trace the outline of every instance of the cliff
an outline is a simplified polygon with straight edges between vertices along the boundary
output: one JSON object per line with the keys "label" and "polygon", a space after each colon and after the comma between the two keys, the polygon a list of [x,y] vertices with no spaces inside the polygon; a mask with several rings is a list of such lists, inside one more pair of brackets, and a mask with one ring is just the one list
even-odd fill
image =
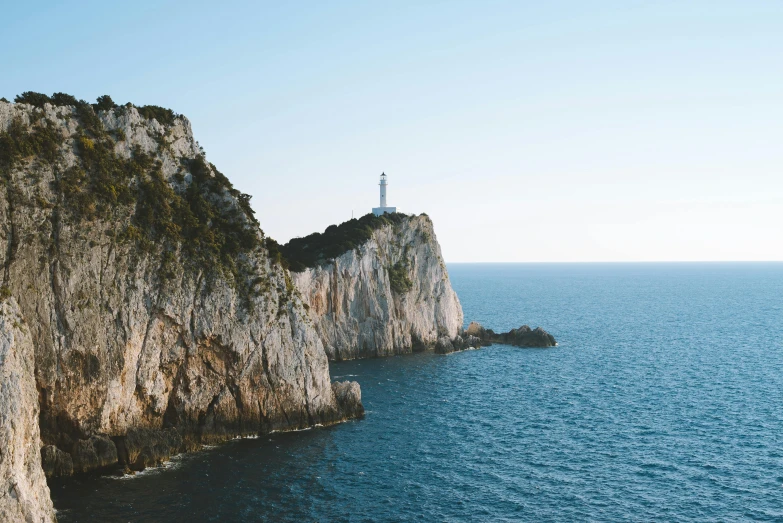
{"label": "cliff", "polygon": [[33,345],[29,327],[22,318],[16,303],[11,297],[0,302],[0,504],[0,514],[2,521],[50,521],[54,519],[54,513],[41,463],[38,420],[39,410],[34,374],[34,360]]}
{"label": "cliff", "polygon": [[[49,499],[31,451],[37,443],[38,427],[29,421],[38,415],[45,468],[49,474],[65,474],[119,462],[138,469],[178,452],[235,436],[332,423],[362,413],[358,385],[331,384],[326,356],[317,328],[278,257],[270,254],[247,201],[203,155],[185,118],[156,107],[116,106],[105,99],[96,107],[59,94],[60,103],[0,103],[0,266],[3,270],[0,296],[19,302],[17,306],[5,305],[30,332],[4,326],[24,353],[4,363],[0,433],[10,445],[1,449],[0,488],[4,497],[16,483],[18,500]],[[12,384],[8,371],[21,376],[20,389],[5,393]],[[3,519],[13,520],[25,512],[7,512],[3,504]],[[51,506],[28,511],[51,518]],[[23,466],[29,472],[26,482],[16,479]]]}
{"label": "cliff", "polygon": [[330,260],[324,260],[314,266],[292,274],[294,284],[309,308],[309,314],[329,358],[339,360],[400,354],[439,347],[458,348],[465,348],[466,342],[460,336],[463,324],[463,314],[460,303],[451,286],[431,220],[426,215],[410,216],[396,214],[368,234],[367,240]]}

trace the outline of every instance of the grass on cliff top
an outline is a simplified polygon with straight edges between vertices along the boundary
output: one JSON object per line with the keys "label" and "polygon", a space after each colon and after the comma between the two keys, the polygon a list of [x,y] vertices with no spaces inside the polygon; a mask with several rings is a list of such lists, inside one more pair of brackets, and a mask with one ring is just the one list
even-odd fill
{"label": "grass on cliff top", "polygon": [[300,272],[308,268],[314,267],[360,246],[371,239],[374,231],[386,225],[400,223],[409,216],[403,213],[386,214],[379,216],[370,213],[357,219],[352,219],[341,224],[328,226],[323,233],[314,233],[302,238],[293,238],[286,244],[282,246],[274,245],[288,263],[291,271]]}

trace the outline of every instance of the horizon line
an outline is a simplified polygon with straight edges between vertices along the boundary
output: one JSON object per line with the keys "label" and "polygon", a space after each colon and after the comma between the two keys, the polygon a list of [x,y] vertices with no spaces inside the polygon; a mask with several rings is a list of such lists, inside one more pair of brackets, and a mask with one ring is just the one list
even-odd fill
{"label": "horizon line", "polygon": [[752,263],[756,264],[761,263],[783,263],[783,260],[599,260],[597,261],[496,261],[446,261],[447,264],[493,264],[497,265],[504,264],[610,264],[671,264],[675,263],[686,264],[691,263],[695,264],[700,263]]}

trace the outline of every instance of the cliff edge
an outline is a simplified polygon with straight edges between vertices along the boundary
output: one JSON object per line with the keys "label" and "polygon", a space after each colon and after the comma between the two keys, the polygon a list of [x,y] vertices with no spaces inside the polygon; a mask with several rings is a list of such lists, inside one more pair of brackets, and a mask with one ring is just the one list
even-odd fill
{"label": "cliff edge", "polygon": [[[92,105],[60,93],[50,97],[27,92],[14,103],[0,101],[0,296],[18,301],[18,316],[27,322],[23,339],[21,363],[3,362],[0,433],[3,440],[0,482],[17,485],[16,490],[3,489],[2,519],[15,521],[5,497],[27,500],[49,499],[37,462],[28,450],[43,445],[44,469],[50,474],[67,474],[115,464],[141,469],[174,453],[233,437],[333,423],[362,413],[359,386],[333,386],[320,336],[279,257],[270,254],[268,242],[251,212],[249,197],[234,189],[226,177],[205,159],[186,118],[159,107],[118,106],[105,96]],[[52,519],[50,507],[27,511]],[[26,481],[14,479],[23,468],[30,474]],[[15,385],[10,375],[20,376],[20,386]]]}
{"label": "cliff edge", "polygon": [[[396,213],[380,217],[366,216],[343,225],[367,231],[364,241],[331,259],[314,262],[314,266],[292,273],[293,281],[302,297],[329,359],[340,360],[401,354],[436,348],[439,341],[461,347],[466,343],[460,336],[463,324],[463,312],[456,294],[452,288],[432,222],[427,215],[409,216]],[[298,239],[300,244],[310,240]]]}

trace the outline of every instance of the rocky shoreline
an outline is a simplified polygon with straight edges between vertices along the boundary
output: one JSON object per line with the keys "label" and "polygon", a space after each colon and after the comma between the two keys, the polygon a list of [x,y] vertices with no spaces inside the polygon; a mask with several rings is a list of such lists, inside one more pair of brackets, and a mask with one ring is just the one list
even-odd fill
{"label": "rocky shoreline", "polygon": [[[128,473],[135,473],[150,467],[158,466],[177,454],[199,451],[206,442],[202,443],[192,438],[183,437],[182,432],[174,427],[159,429],[144,427],[137,427],[129,430],[122,436],[111,436],[104,434],[95,434],[86,439],[80,439],[68,446],[61,445],[69,451],[62,450],[54,445],[44,445],[41,449],[41,465],[46,477],[64,477],[99,470],[114,469]],[[339,410],[339,415],[331,420],[323,420],[314,424],[318,426],[328,426],[364,416],[364,408],[361,401],[361,390],[357,382],[333,382],[332,387]],[[254,437],[275,432],[294,431],[313,427],[309,425],[296,428],[285,428],[262,431],[252,431],[209,438],[209,444],[215,444],[243,437]]]}
{"label": "rocky shoreline", "polygon": [[333,424],[361,414],[359,384],[333,385],[325,351],[283,261],[272,252],[248,201],[206,158],[194,138],[188,119],[163,108],[89,104],[61,94],[45,102],[0,103],[0,244],[0,301],[6,321],[0,322],[0,338],[6,340],[0,359],[0,521],[53,521],[53,510],[45,478],[117,466],[132,470],[155,464],[177,453],[238,437]]}
{"label": "rocky shoreline", "polygon": [[380,218],[363,243],[342,242],[339,255],[294,273],[254,218],[248,195],[240,193],[203,155],[186,118],[159,107],[118,106],[105,97],[99,104],[90,104],[59,93],[51,98],[33,92],[29,102],[0,104],[0,256],[0,521],[54,521],[54,512],[45,478],[112,468],[131,472],[154,466],[176,454],[241,437],[330,425],[364,415],[359,383],[331,381],[329,361],[431,351],[446,353],[500,342],[524,346],[553,346],[554,339],[542,330],[525,327],[501,334],[472,325],[464,332],[462,307],[451,285],[432,222],[427,215]]}

